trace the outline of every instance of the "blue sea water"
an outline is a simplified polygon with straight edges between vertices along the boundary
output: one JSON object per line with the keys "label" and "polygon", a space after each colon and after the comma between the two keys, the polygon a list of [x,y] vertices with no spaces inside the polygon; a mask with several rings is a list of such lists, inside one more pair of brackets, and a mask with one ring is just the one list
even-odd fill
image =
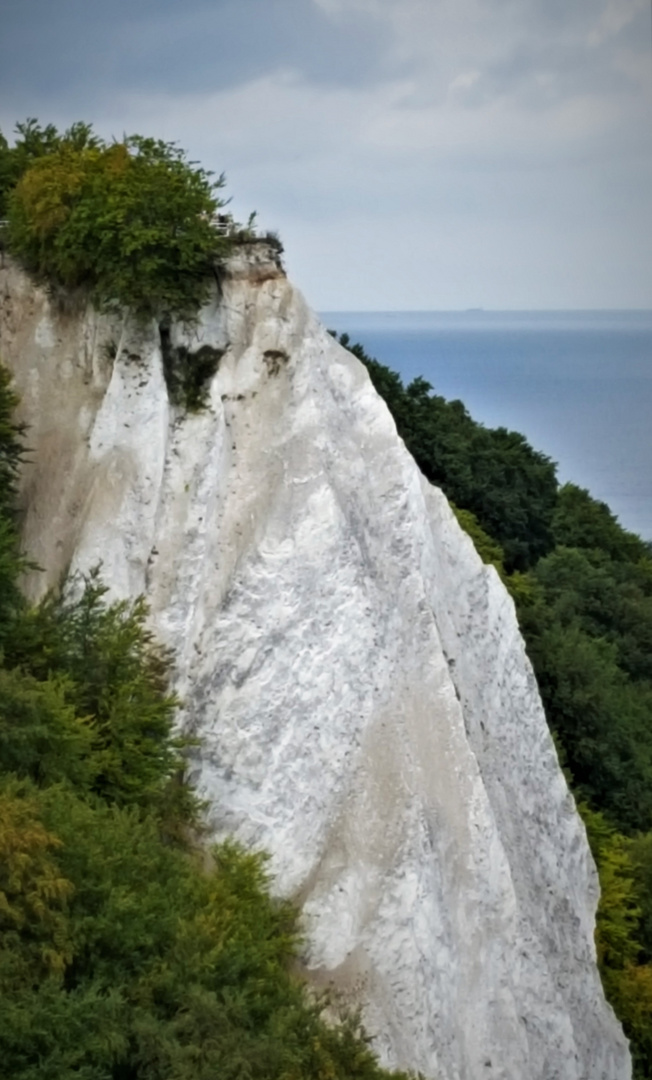
{"label": "blue sea water", "polygon": [[421,374],[447,399],[461,399],[473,417],[489,427],[503,426],[523,433],[531,444],[557,462],[560,481],[574,481],[610,506],[623,525],[647,539],[652,539],[652,311],[548,312],[325,312],[320,315],[326,326],[361,342],[368,354],[400,373],[405,383]]}

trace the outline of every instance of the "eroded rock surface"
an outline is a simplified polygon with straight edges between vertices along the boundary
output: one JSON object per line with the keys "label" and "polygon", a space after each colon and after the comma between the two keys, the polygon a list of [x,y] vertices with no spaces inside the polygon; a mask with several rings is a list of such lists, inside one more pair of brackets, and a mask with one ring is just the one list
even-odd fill
{"label": "eroded rock surface", "polygon": [[1,273],[0,353],[15,371],[33,454],[23,480],[25,546],[44,570],[27,583],[35,596],[67,572],[100,564],[115,596],[148,595],[155,632],[174,649],[177,685],[185,703],[184,723],[203,739],[193,772],[200,795],[209,800],[212,828],[268,850],[278,890],[301,901],[308,933],[306,969],[317,985],[334,981],[352,1001],[360,1001],[383,1060],[447,1080],[628,1080],[630,1069],[625,1039],[601,993],[592,938],[598,884],[583,830],[559,768],[509,597],[492,568],[484,567],[441,493],[423,480],[360,363],[331,339],[274,263],[260,250],[238,258],[193,332],[172,326],[173,343],[194,351],[207,344],[223,353],[203,412],[188,416],[168,402],[157,326],[138,327],[85,309],[61,313],[9,262]]}

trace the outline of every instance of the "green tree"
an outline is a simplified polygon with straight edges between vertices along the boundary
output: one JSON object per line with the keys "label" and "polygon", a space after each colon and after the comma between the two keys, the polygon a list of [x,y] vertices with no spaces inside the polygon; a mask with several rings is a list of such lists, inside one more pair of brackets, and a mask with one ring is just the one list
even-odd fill
{"label": "green tree", "polygon": [[[147,607],[142,597],[134,602],[105,603],[106,588],[96,574],[73,584],[72,591],[47,597],[37,608],[25,612],[7,647],[6,664],[22,673],[20,687],[26,706],[34,693],[41,693],[37,714],[43,720],[51,743],[70,771],[74,766],[71,754],[77,749],[83,756],[83,768],[89,788],[108,801],[149,807],[160,802],[170,809],[176,800],[190,799],[185,810],[191,812],[191,794],[175,784],[175,778],[184,768],[181,752],[186,741],[171,737],[177,701],[168,691],[168,656],[155,643],[146,625]],[[43,763],[48,760],[36,721],[22,726],[25,739],[30,732],[31,751]],[[74,719],[66,720],[66,712],[54,704],[51,713],[44,707],[46,692],[71,708]],[[21,714],[22,706],[12,705],[14,716]],[[63,755],[61,741],[65,738],[68,752]],[[19,741],[14,743],[13,755],[18,754]]]}
{"label": "green tree", "polygon": [[[270,898],[262,859],[228,844],[213,850],[209,868],[206,855],[162,844],[155,819],[125,807],[84,800],[63,784],[32,793],[27,787],[15,813],[12,844],[31,858],[10,895],[15,931],[11,940],[13,962],[11,984],[0,981],[0,1048],[6,1080],[60,1080],[137,1077],[141,1080],[242,1080],[287,1080],[288,1076],[311,1080],[383,1080],[389,1075],[379,1068],[354,1018],[329,1028],[321,1017],[325,1001],[308,1002],[303,986],[289,971],[297,943],[294,908]],[[46,899],[36,943],[52,964],[36,979],[26,960],[34,949],[32,922],[20,914],[40,902],[41,893]]]}
{"label": "green tree", "polygon": [[0,363],[0,657],[5,639],[11,634],[17,611],[22,607],[22,600],[18,587],[18,577],[24,561],[20,557],[14,507],[16,495],[18,472],[23,456],[22,438],[24,434],[24,426],[15,422],[14,411],[18,404],[18,398],[12,386],[11,376],[6,368]]}
{"label": "green tree", "polygon": [[211,219],[221,203],[216,193],[224,184],[223,176],[213,181],[209,173],[187,161],[184,152],[174,144],[135,135],[109,145],[96,138],[85,125],[76,125],[61,137],[51,136],[46,152],[32,155],[7,196],[10,248],[31,272],[65,288],[85,287],[95,303],[105,307],[128,308],[146,317],[169,315],[191,318],[206,295],[215,258],[226,250],[227,242],[213,227]]}
{"label": "green tree", "polygon": [[90,721],[76,712],[69,700],[72,688],[70,683],[60,678],[37,679],[20,669],[7,669],[0,666],[0,770],[22,778],[29,778],[42,786],[69,779],[80,791],[90,791],[94,777],[90,759],[94,738],[94,731]]}
{"label": "green tree", "polygon": [[553,521],[553,528],[556,544],[568,547],[597,549],[607,553],[612,559],[633,562],[650,557],[649,547],[636,535],[622,528],[606,504],[593,498],[586,490],[568,482],[560,488]]}
{"label": "green tree", "polygon": [[598,868],[601,893],[597,912],[595,937],[599,965],[606,993],[630,1040],[635,1080],[648,1080],[652,1075],[652,967],[642,948],[644,937],[641,924],[644,911],[640,901],[649,908],[649,890],[645,887],[641,872],[643,863],[648,876],[651,833],[635,842],[620,834],[598,813],[581,804],[579,808],[585,823],[591,848]]}
{"label": "green tree", "polygon": [[652,680],[652,561],[645,558],[633,563],[611,557],[605,549],[569,548],[558,546],[550,555],[539,561],[532,575],[542,587],[550,616],[566,624],[574,620],[592,637],[603,637],[617,646],[619,666],[636,681]]}
{"label": "green tree", "polygon": [[18,785],[12,782],[0,786],[0,929],[3,945],[0,955],[0,985],[6,990],[8,985],[15,987],[55,972],[62,972],[72,956],[66,925],[65,906],[74,888],[62,872],[54,854],[61,846],[61,840],[43,825],[36,799]]}
{"label": "green tree", "polygon": [[452,502],[451,507],[460,525],[473,541],[475,547],[484,563],[494,565],[501,578],[505,579],[506,575],[504,567],[504,553],[501,547],[481,527],[476,516],[469,510],[459,508]]}

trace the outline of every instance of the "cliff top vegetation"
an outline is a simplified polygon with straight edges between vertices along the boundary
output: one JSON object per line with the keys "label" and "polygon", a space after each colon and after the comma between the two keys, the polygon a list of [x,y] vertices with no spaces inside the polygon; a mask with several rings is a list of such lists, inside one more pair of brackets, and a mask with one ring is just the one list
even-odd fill
{"label": "cliff top vegetation", "polygon": [[225,256],[232,241],[215,227],[212,220],[225,201],[219,196],[225,181],[187,160],[186,153],[174,144],[134,134],[109,144],[95,134],[89,124],[77,123],[61,133],[51,124],[44,127],[32,119],[17,125],[13,146],[0,132],[0,218],[7,220],[8,248],[29,272],[57,287],[84,290],[99,307],[127,308],[141,316],[192,318],[206,296],[216,259]]}

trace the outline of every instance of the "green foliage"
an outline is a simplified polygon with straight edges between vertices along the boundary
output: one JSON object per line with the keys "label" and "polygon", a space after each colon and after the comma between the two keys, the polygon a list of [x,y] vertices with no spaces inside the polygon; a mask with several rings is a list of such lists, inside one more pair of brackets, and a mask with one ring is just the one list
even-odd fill
{"label": "green foliage", "polygon": [[632,563],[612,558],[605,551],[596,549],[573,549],[558,547],[552,554],[538,563],[533,573],[542,590],[551,617],[565,625],[575,621],[592,637],[603,637],[616,646],[618,665],[635,680],[652,680],[652,560],[645,559]]}
{"label": "green foliage", "polygon": [[61,136],[52,128],[41,129],[32,121],[20,128],[23,137],[14,148],[0,147],[8,218],[10,249],[30,271],[65,289],[84,287],[98,306],[128,308],[145,317],[168,314],[191,319],[206,296],[215,257],[226,250],[228,242],[215,231],[210,220],[222,204],[215,193],[223,186],[223,176],[212,182],[210,174],[188,162],[183,151],[173,144],[136,135],[109,145],[93,135],[88,125],[75,125]]}
{"label": "green foliage", "polygon": [[528,601],[519,603],[520,619],[550,724],[558,735],[579,792],[596,809],[603,810],[617,827],[627,832],[652,829],[652,669],[650,646],[652,642],[652,564],[648,559],[634,563],[613,559],[604,550],[559,548],[538,563],[528,576],[532,591]]}
{"label": "green foliage", "polygon": [[89,761],[94,735],[91,723],[79,715],[68,700],[73,685],[63,680],[49,677],[38,679],[19,669],[0,668],[0,766],[3,771],[22,778],[30,778],[41,786],[69,779],[79,790],[89,790],[92,782],[92,769]]}
{"label": "green foliage", "polygon": [[506,577],[504,566],[504,554],[499,544],[481,528],[476,516],[469,510],[459,508],[452,502],[451,506],[460,525],[471,538],[478,553],[484,562],[495,566],[502,579]]}
{"label": "green foliage", "polygon": [[[78,1076],[118,1078],[136,1076],[141,1080],[240,1078],[283,1080],[289,1076],[380,1079],[385,1076],[351,1023],[330,1030],[319,1017],[323,1003],[310,1004],[288,968],[296,946],[295,913],[288,904],[271,901],[261,859],[229,844],[215,850],[210,871],[202,870],[197,857],[161,843],[154,819],[140,817],[131,809],[81,801],[70,789],[58,786],[27,797],[38,804],[42,825],[30,819],[31,845],[41,861],[30,874],[30,880],[55,879],[66,900],[64,925],[55,929],[63,941],[58,955],[66,958],[61,969],[42,981],[14,979],[12,996],[0,995],[0,1048],[5,1076],[14,1080],[52,1075],[61,1080]],[[49,927],[44,935],[48,949],[55,932]],[[59,894],[50,903],[58,915]],[[14,951],[26,945],[18,934]]]}
{"label": "green foliage", "polygon": [[24,433],[24,427],[14,421],[13,415],[19,401],[12,387],[10,374],[0,362],[0,658],[5,639],[10,636],[15,617],[22,604],[17,582],[24,561],[20,558],[14,518],[14,503],[16,495],[18,470],[23,457],[22,437]]}
{"label": "green foliage", "polygon": [[44,978],[53,972],[62,972],[72,956],[65,916],[65,905],[73,891],[72,885],[62,873],[57,863],[55,853],[62,845],[59,837],[46,829],[40,817],[35,799],[10,780],[0,792],[0,931],[4,945],[0,957],[0,985],[6,986],[8,982],[17,987],[26,979]]}
{"label": "green foliage", "polygon": [[[76,598],[49,596],[38,608],[26,612],[6,649],[6,662],[25,676],[25,695],[34,694],[34,686],[26,677],[31,676],[42,694],[53,690],[74,713],[76,727],[64,721],[69,747],[65,759],[72,768],[71,755],[73,745],[83,757],[83,769],[89,789],[112,802],[147,806],[169,794],[166,788],[184,763],[178,754],[182,744],[170,738],[177,700],[167,694],[167,658],[155,645],[146,625],[147,608],[141,598],[131,605],[121,601],[108,606],[103,602],[106,591],[96,574],[85,580],[83,589]],[[60,736],[52,717],[65,715],[54,708],[46,723],[51,740]],[[33,750],[38,758],[43,749],[35,740]],[[23,732],[32,731],[36,740],[36,728],[23,727]]]}
{"label": "green foliage", "polygon": [[567,547],[596,549],[605,553],[615,560],[637,562],[650,556],[649,546],[634,534],[623,529],[606,504],[592,498],[588,491],[569,483],[559,489],[553,523],[553,530],[556,544]]}
{"label": "green foliage", "polygon": [[27,169],[38,159],[59,149],[63,142],[77,149],[82,149],[87,146],[98,145],[98,141],[93,137],[90,125],[78,122],[70,127],[62,136],[51,123],[43,128],[36,119],[32,118],[15,126],[16,138],[13,146],[10,146],[5,137],[0,132],[0,218],[7,218],[9,195]]}
{"label": "green foliage", "polygon": [[399,433],[425,476],[441,488],[459,508],[473,513],[480,526],[502,549],[506,571],[526,569],[552,548],[553,541],[551,528],[557,493],[555,466],[546,456],[533,450],[522,435],[502,428],[488,429],[472,419],[460,401],[447,401],[433,392],[427,380],[418,377],[406,388],[397,374],[367,355],[360,344],[351,345],[347,334],[338,340],[366,365],[375,388],[385,400],[395,420]]}
{"label": "green foliage", "polygon": [[0,363],[0,515],[11,518],[16,491],[18,472],[24,454],[22,440],[25,426],[15,422],[13,414],[18,404],[18,397],[13,389],[10,373]]}
{"label": "green foliage", "polygon": [[634,841],[619,833],[609,825],[601,814],[593,812],[585,805],[579,805],[599,872],[601,893],[596,922],[596,944],[600,968],[606,993],[630,1040],[636,1080],[648,1080],[652,1075],[652,965],[642,946],[646,939],[642,924],[645,907],[649,912],[650,900],[649,879],[651,872],[652,832]]}
{"label": "green foliage", "polygon": [[523,625],[549,723],[559,738],[578,792],[595,807],[602,809],[626,831],[652,826],[652,741],[649,723],[652,700],[648,687],[634,684],[619,666],[616,647],[603,638],[591,636],[574,621],[567,625],[548,620],[534,607],[522,614]]}
{"label": "green foliage", "polygon": [[641,914],[638,902],[634,865],[631,854],[632,842],[609,825],[602,814],[593,811],[585,804],[580,804],[579,808],[586,827],[589,841],[599,873],[601,893],[596,922],[596,943],[599,961],[603,967],[615,971],[620,970],[636,961],[640,950],[636,940]]}

